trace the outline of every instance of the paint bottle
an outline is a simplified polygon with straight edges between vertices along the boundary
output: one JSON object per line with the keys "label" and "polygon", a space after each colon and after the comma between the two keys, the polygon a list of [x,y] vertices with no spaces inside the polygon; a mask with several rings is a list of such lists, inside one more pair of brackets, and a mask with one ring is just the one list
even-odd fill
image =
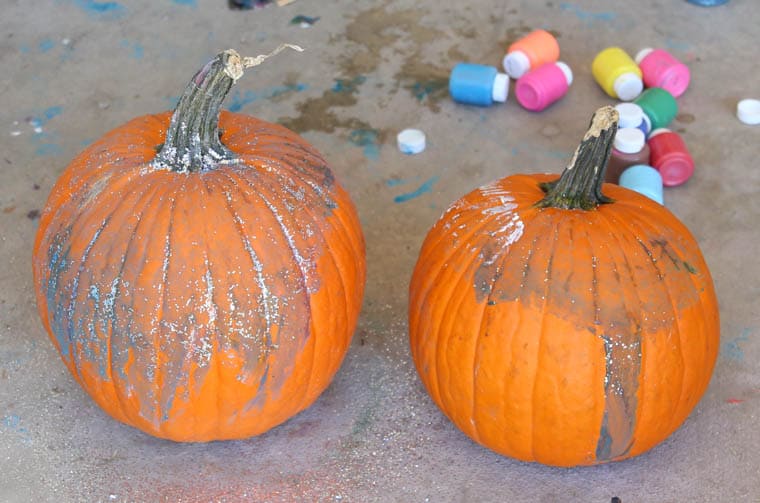
{"label": "paint bottle", "polygon": [[689,3],[700,6],[707,7],[717,6],[725,4],[729,1],[727,0],[687,0]]}
{"label": "paint bottle", "polygon": [[526,109],[532,111],[541,111],[564,96],[567,92],[573,80],[573,74],[568,65],[562,62],[551,62],[531,70],[518,79],[515,86],[515,95],[518,102]]}
{"label": "paint bottle", "polygon": [[544,30],[535,30],[510,45],[503,59],[503,66],[507,74],[512,78],[517,79],[521,77],[530,70],[537,68],[547,63],[556,62],[559,58],[560,50],[559,45],[555,37],[550,33]]}
{"label": "paint bottle", "polygon": [[509,77],[503,73],[499,73],[495,67],[477,64],[463,63],[457,63],[450,74],[449,87],[450,94],[453,100],[462,103],[483,106],[489,106],[496,102],[503,102],[507,100],[509,85]]}
{"label": "paint bottle", "polygon": [[627,168],[633,165],[642,164],[649,164],[650,158],[650,149],[646,142],[646,138],[643,132],[637,128],[625,127],[617,130],[613,143],[613,148],[607,166],[605,174],[605,181],[611,183],[619,183],[619,179],[622,172]]}
{"label": "paint bottle", "polygon": [[683,184],[692,176],[694,169],[694,162],[681,136],[665,128],[654,130],[651,134],[648,142],[651,152],[651,165],[660,172],[665,186],[675,186]]}
{"label": "paint bottle", "polygon": [[669,125],[677,115],[678,111],[678,105],[676,100],[673,95],[664,89],[657,87],[652,87],[647,89],[634,100],[634,103],[640,106],[650,121],[652,130],[663,128]]}
{"label": "paint bottle", "polygon": [[633,190],[646,196],[660,204],[664,204],[663,197],[663,181],[660,172],[653,167],[648,165],[641,164],[629,167],[620,175],[620,186]]}
{"label": "paint bottle", "polygon": [[643,89],[642,73],[635,61],[622,49],[618,47],[609,47],[597,54],[592,63],[592,73],[596,81],[609,96],[625,101],[630,101],[637,97]]}
{"label": "paint bottle", "polygon": [[686,90],[690,81],[690,71],[688,67],[666,51],[661,49],[644,48],[636,55],[635,60],[641,69],[645,86],[650,87],[659,87],[664,89],[671,93],[676,98],[682,95]]}
{"label": "paint bottle", "polygon": [[651,123],[648,117],[640,106],[634,103],[627,102],[617,104],[615,107],[619,115],[618,128],[638,128],[647,136],[651,130]]}

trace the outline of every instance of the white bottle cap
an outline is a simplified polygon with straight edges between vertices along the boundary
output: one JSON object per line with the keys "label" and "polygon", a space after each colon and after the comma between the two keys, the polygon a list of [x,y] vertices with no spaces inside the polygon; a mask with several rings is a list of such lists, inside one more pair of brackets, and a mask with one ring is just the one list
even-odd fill
{"label": "white bottle cap", "polygon": [[643,149],[646,139],[644,133],[638,128],[625,127],[617,130],[615,136],[613,145],[615,149],[623,153],[632,154],[639,152]]}
{"label": "white bottle cap", "polygon": [[614,106],[619,115],[618,127],[621,128],[637,127],[641,124],[644,114],[643,109],[638,104],[632,103],[620,103]]}
{"label": "white bottle cap", "polygon": [[502,103],[507,101],[509,88],[509,78],[507,74],[501,73],[497,73],[496,77],[494,78],[492,90],[492,97],[493,101]]}
{"label": "white bottle cap", "polygon": [[426,146],[426,138],[423,131],[416,129],[406,129],[397,134],[397,143],[400,151],[405,154],[416,154],[425,150]]}
{"label": "white bottle cap", "polygon": [[754,99],[743,99],[737,103],[737,117],[743,124],[754,125],[760,124],[760,100]]}
{"label": "white bottle cap", "polygon": [[627,72],[620,75],[615,81],[613,86],[616,94],[621,101],[630,101],[636,98],[643,91],[643,83],[640,77],[634,73],[630,72]]}
{"label": "white bottle cap", "polygon": [[503,60],[503,65],[507,74],[514,79],[518,79],[530,69],[530,60],[524,52],[517,50],[506,54]]}
{"label": "white bottle cap", "polygon": [[659,128],[652,131],[651,131],[649,135],[649,139],[650,139],[660,134],[671,132],[670,129],[666,128]]}
{"label": "white bottle cap", "polygon": [[568,65],[566,63],[558,61],[556,64],[562,71],[564,73],[567,83],[568,87],[572,84],[573,80],[573,75],[572,71]]}
{"label": "white bottle cap", "polygon": [[639,51],[636,55],[634,59],[637,64],[640,64],[643,59],[652,52],[653,52],[653,48],[644,48]]}

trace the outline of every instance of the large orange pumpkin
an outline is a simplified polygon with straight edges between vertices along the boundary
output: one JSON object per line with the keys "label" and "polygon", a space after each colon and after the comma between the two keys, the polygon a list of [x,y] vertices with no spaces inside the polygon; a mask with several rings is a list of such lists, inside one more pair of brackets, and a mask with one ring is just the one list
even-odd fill
{"label": "large orange pumpkin", "polygon": [[588,133],[561,177],[550,175],[518,175],[506,177],[467,194],[448,209],[425,238],[411,283],[409,304],[411,350],[419,374],[433,400],[454,423],[473,440],[500,453],[521,460],[561,466],[590,465],[628,458],[649,450],[680,426],[708,386],[719,345],[719,314],[711,276],[694,238],[680,221],[663,206],[630,190],[611,185],[601,186],[618,118],[613,108],[606,107],[596,112]]}
{"label": "large orange pumpkin", "polygon": [[262,433],[309,406],[328,385],[347,351],[361,305],[365,275],[364,241],[355,209],[346,192],[340,187],[321,155],[300,137],[283,127],[239,114],[218,111],[233,82],[242,75],[243,61],[234,51],[225,51],[208,63],[190,82],[174,112],[140,117],[112,131],[81,153],[67,168],[54,187],[43,212],[33,252],[34,281],[41,319],[67,367],[90,396],[111,416],[155,436],[180,441],[201,441],[242,438]]}

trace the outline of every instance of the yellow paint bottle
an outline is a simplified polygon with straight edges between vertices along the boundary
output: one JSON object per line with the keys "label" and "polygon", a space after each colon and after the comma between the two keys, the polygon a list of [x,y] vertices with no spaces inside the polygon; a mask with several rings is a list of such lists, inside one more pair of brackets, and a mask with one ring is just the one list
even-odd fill
{"label": "yellow paint bottle", "polygon": [[643,90],[642,72],[634,60],[622,49],[618,47],[609,47],[597,54],[592,63],[592,73],[596,81],[609,96],[625,101],[630,101],[637,97]]}

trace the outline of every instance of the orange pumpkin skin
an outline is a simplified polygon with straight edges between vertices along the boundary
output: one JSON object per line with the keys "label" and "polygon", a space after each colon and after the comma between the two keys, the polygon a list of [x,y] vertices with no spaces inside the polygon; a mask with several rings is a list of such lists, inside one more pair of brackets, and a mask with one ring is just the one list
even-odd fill
{"label": "orange pumpkin skin", "polygon": [[137,118],[104,136],[75,159],[58,180],[43,211],[33,253],[34,283],[42,322],[74,378],[108,414],[149,434],[178,441],[201,441],[244,438],[264,432],[309,406],[329,384],[348,348],[361,306],[365,275],[364,241],[354,206],[317,151],[292,131],[247,116],[223,112],[220,117],[221,141],[241,160],[206,172],[178,173],[150,164],[169,127],[170,113]]}
{"label": "orange pumpkin skin", "polygon": [[505,456],[557,466],[590,465],[629,458],[652,448],[679,427],[703,394],[709,381],[719,348],[719,314],[711,276],[695,240],[683,224],[663,206],[627,189],[605,184],[604,193],[615,201],[590,210],[536,207],[546,195],[539,184],[557,179],[556,175],[513,175],[469,193],[450,207],[426,236],[411,282],[409,310],[411,351],[419,374],[432,399],[459,429],[477,442]]}

